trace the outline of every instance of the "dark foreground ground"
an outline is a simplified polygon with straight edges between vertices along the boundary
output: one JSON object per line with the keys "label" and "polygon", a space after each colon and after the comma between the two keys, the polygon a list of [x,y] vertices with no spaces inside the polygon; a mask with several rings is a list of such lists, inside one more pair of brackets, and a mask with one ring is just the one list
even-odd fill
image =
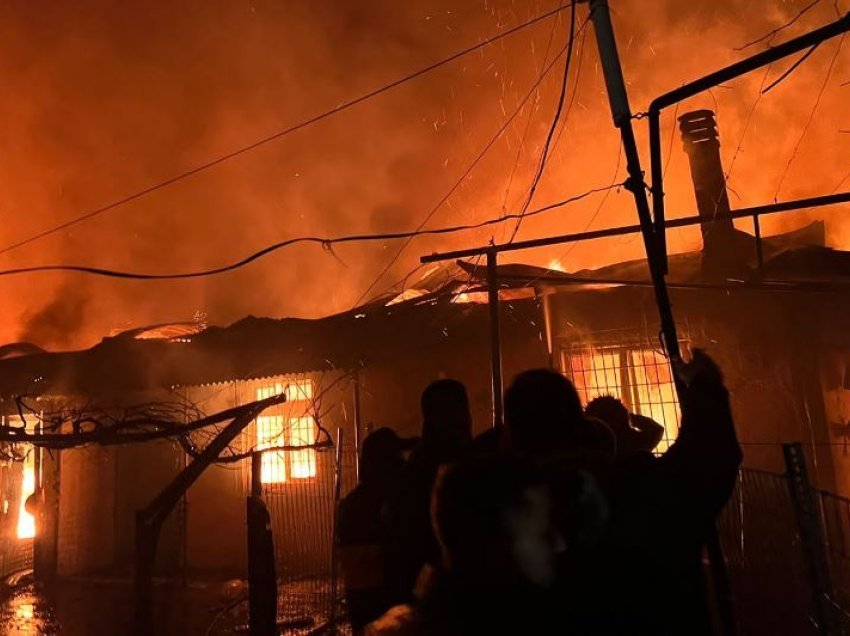
{"label": "dark foreground ground", "polygon": [[[63,636],[111,636],[132,634],[132,587],[128,580],[102,579],[64,581],[49,588],[36,589],[33,585],[24,583],[5,595],[0,606],[0,636],[37,636],[57,634]],[[156,587],[156,636],[220,636],[247,632],[246,590],[243,583],[234,581],[227,583],[162,583]],[[283,633],[297,635],[309,633],[324,623],[329,609],[326,594],[317,594],[315,582],[290,583],[281,591],[280,622],[290,622],[291,628]]]}

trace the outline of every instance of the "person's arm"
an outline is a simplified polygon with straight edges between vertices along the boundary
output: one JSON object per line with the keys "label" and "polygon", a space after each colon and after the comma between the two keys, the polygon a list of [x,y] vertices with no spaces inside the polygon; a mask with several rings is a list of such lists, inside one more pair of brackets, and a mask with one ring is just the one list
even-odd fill
{"label": "person's arm", "polygon": [[676,370],[682,380],[683,388],[681,393],[682,421],[678,439],[661,459],[679,476],[686,479],[694,490],[693,495],[703,502],[706,510],[712,514],[718,514],[733,491],[743,454],[738,442],[727,389],[724,385],[722,375],[716,363],[701,350],[695,350],[692,361]]}
{"label": "person's arm", "polygon": [[634,430],[632,437],[636,447],[641,450],[650,451],[654,450],[662,439],[665,431],[664,427],[650,418],[642,415],[634,414],[630,414],[630,422]]}

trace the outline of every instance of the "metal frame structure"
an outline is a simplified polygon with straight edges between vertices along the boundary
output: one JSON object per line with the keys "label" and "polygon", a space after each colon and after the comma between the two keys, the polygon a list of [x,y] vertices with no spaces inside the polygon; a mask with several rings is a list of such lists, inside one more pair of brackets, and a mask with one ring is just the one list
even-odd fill
{"label": "metal frame structure", "polygon": [[647,115],[649,122],[651,177],[652,184],[651,190],[657,247],[666,267],[666,241],[665,228],[670,226],[666,225],[663,183],[663,165],[661,143],[660,118],[662,110],[712,88],[809,48],[814,47],[827,40],[850,31],[850,12],[845,16],[827,25],[757,54],[696,80],[656,98],[651,102]]}

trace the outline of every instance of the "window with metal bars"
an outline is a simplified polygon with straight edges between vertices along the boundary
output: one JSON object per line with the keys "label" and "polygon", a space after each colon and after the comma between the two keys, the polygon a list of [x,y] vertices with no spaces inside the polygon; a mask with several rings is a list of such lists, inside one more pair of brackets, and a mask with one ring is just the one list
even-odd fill
{"label": "window with metal bars", "polygon": [[[268,409],[255,420],[256,444],[257,450],[269,449],[281,446],[308,446],[314,443],[317,435],[317,426],[313,415],[309,413],[314,391],[313,381],[308,378],[290,382],[272,382],[256,387],[256,400],[263,400],[286,391],[287,401],[278,406]],[[302,450],[276,451],[263,452],[261,459],[261,482],[265,484],[279,484],[294,480],[310,479],[316,477],[316,451],[310,447]]]}
{"label": "window with metal bars", "polygon": [[661,351],[645,342],[623,341],[600,344],[574,343],[560,346],[560,369],[574,384],[584,404],[597,397],[609,395],[620,399],[630,411],[650,418],[664,426],[665,434],[655,451],[663,454],[677,437],[680,420],[680,412],[671,369],[668,360]]}

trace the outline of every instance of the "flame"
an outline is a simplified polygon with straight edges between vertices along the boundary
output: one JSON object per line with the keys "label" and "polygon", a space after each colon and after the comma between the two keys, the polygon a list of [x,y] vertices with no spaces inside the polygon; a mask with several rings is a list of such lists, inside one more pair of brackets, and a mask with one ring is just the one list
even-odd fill
{"label": "flame", "polygon": [[16,606],[15,609],[15,618],[24,621],[32,621],[34,617],[34,605],[31,603],[23,603]]}
{"label": "flame", "polygon": [[459,304],[488,304],[488,297],[486,292],[462,292],[454,297],[451,302]]}
{"label": "flame", "polygon": [[17,529],[17,537],[20,539],[25,539],[34,538],[36,531],[34,516],[25,510],[26,499],[35,492],[35,475],[31,457],[25,461],[19,509],[19,517]]}

